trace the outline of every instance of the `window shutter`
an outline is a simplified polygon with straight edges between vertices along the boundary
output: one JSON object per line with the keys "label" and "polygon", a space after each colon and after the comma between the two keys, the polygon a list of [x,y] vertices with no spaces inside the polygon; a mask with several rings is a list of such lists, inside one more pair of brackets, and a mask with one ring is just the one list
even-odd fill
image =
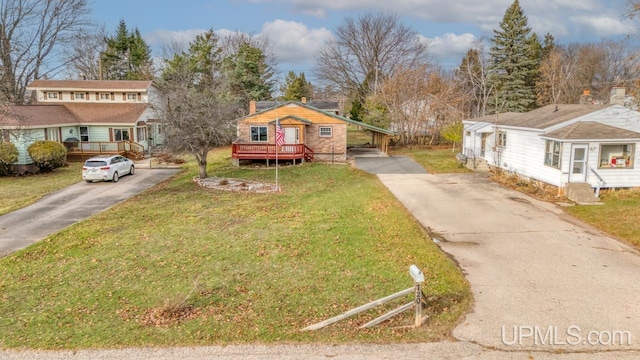
{"label": "window shutter", "polygon": [[130,128],[129,135],[130,133],[130,136],[129,141],[134,142],[135,142],[135,139],[134,128]]}
{"label": "window shutter", "polygon": [[126,93],[121,94],[123,95],[123,101],[126,101]]}
{"label": "window shutter", "polygon": [[59,98],[59,100],[63,100],[62,93],[63,92],[58,92]]}
{"label": "window shutter", "polygon": [[111,128],[108,129],[109,135],[109,141],[112,142],[114,141],[113,133],[113,129]]}
{"label": "window shutter", "polygon": [[85,94],[87,102],[89,99],[89,92],[87,92]]}
{"label": "window shutter", "polygon": [[44,140],[48,140],[48,133],[49,129],[45,128],[44,131]]}
{"label": "window shutter", "polygon": [[141,101],[141,93],[138,93],[138,101]]}
{"label": "window shutter", "polygon": [[75,93],[73,92],[70,93],[70,98],[71,100],[75,100]]}
{"label": "window shutter", "polygon": [[111,99],[112,101],[116,99],[115,98],[114,93],[110,93],[111,97]]}
{"label": "window shutter", "polygon": [[47,93],[45,90],[43,93],[43,100],[47,100]]}
{"label": "window shutter", "polygon": [[100,99],[99,94],[97,91],[95,94],[95,99],[98,100]]}

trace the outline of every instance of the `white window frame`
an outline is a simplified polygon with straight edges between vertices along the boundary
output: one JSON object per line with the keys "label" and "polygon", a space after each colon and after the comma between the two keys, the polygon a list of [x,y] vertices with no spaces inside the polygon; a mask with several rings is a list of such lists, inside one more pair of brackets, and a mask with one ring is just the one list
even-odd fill
{"label": "white window frame", "polygon": [[147,138],[147,127],[138,127],[137,130],[137,141],[145,141]]}
{"label": "white window frame", "polygon": [[507,145],[507,132],[502,131],[498,131],[497,136],[497,144],[495,144],[499,147],[505,148]]}
{"label": "white window frame", "polygon": [[85,93],[80,92],[76,92],[74,95],[74,98],[77,100],[84,100],[85,98]]}
{"label": "white window frame", "polygon": [[111,100],[111,94],[109,93],[99,93],[99,99],[102,100]]}
{"label": "white window frame", "polygon": [[126,99],[129,101],[137,101],[138,97],[139,96],[135,93],[126,93]]}
{"label": "white window frame", "polygon": [[47,98],[50,99],[58,99],[58,93],[56,92],[48,92],[47,94]]}
{"label": "white window frame", "polygon": [[[604,143],[599,145],[598,169],[630,169],[634,168],[634,163],[635,143]],[[616,148],[613,150],[609,149],[605,154],[603,147]],[[616,159],[614,164],[613,158]]]}
{"label": "white window frame", "polygon": [[561,168],[561,163],[562,143],[558,141],[550,140],[545,140],[545,152],[544,165],[554,168],[559,169]]}
{"label": "white window frame", "polygon": [[332,137],[333,135],[333,127],[329,126],[320,126],[318,130],[319,137]]}
{"label": "white window frame", "polygon": [[[131,133],[129,128],[114,128],[112,129],[113,133],[113,137],[114,141],[132,141]],[[116,131],[119,131],[120,133],[120,139],[117,138]],[[124,138],[123,134],[126,133],[128,134],[128,139],[124,139]]]}

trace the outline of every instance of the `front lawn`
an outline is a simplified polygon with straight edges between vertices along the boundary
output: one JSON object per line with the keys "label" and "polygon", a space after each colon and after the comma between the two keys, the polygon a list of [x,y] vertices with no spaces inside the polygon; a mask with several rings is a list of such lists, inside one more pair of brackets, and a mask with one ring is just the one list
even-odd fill
{"label": "front lawn", "polygon": [[[322,342],[327,343],[433,341],[447,337],[472,302],[468,284],[455,264],[437,247],[409,213],[374,176],[344,165],[307,164],[280,168],[279,176],[282,193],[260,194],[200,189],[192,180],[198,171],[189,163],[184,174],[21,251],[0,260],[0,347],[48,349],[141,346],[178,346],[262,342]],[[300,332],[301,328],[413,285],[407,269],[414,263],[425,272],[429,322],[419,329],[397,327],[413,323],[411,311],[369,330],[359,330],[358,326],[391,309],[412,300],[411,296],[313,332]],[[212,152],[211,175],[274,183],[274,169],[230,167],[229,149]]]}
{"label": "front lawn", "polygon": [[600,206],[590,205],[566,207],[565,210],[572,215],[611,235],[628,241],[638,247],[640,247],[640,189],[615,190],[605,190],[601,192],[601,201],[605,204]]}
{"label": "front lawn", "polygon": [[69,162],[67,166],[56,169],[50,173],[21,176],[16,176],[0,177],[0,215],[10,212],[29,205],[37,201],[47,194],[71,185],[83,180],[81,176],[82,162]]}

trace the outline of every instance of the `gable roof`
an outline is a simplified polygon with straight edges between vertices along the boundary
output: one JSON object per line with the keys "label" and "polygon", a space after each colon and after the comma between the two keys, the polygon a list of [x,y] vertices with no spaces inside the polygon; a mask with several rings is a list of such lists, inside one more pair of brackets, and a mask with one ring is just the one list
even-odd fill
{"label": "gable roof", "polygon": [[[342,121],[351,124],[359,126],[368,130],[385,134],[390,135],[396,134],[391,130],[381,128],[350,119],[345,117],[334,114],[334,113],[321,110],[307,104],[295,101],[288,101],[290,102],[283,103],[271,108],[245,116],[237,120],[240,121],[238,122],[254,117],[264,116],[265,113],[290,106],[292,105],[304,108],[323,115],[328,117]],[[283,111],[282,114],[282,118],[289,116],[294,116]],[[308,121],[310,119],[305,119]]]}
{"label": "gable roof", "polygon": [[546,138],[550,138],[562,140],[595,139],[593,140],[616,139],[640,139],[640,133],[604,124],[594,121],[581,121],[541,135]]}
{"label": "gable roof", "polygon": [[512,113],[499,114],[497,122],[494,115],[494,121],[497,125],[519,127],[525,128],[544,129],[560,124],[603,109],[614,105],[571,104],[570,104],[563,104],[559,105],[549,105],[524,113],[518,113],[515,115]]}
{"label": "gable roof", "polygon": [[44,90],[73,90],[116,91],[118,90],[136,92],[146,91],[153,83],[152,81],[132,81],[110,80],[35,80],[26,88],[30,90],[35,89]]}
{"label": "gable roof", "polygon": [[24,127],[28,128],[54,126],[55,125],[76,124],[80,121],[75,115],[62,105],[9,105],[6,111],[0,112],[0,127],[9,128],[13,128]]}

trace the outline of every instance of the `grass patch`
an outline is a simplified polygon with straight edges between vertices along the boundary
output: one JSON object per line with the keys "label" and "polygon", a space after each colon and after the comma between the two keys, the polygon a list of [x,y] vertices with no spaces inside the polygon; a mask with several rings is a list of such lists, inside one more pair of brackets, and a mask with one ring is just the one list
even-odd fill
{"label": "grass patch", "polygon": [[[144,346],[174,346],[264,342],[322,342],[326,343],[431,341],[445,338],[470,306],[471,296],[468,284],[457,267],[429,238],[418,223],[374,176],[343,165],[308,164],[280,168],[281,194],[238,193],[201,189],[191,180],[198,171],[193,163],[187,163],[183,174],[125,202],[12,255],[0,260],[0,347],[45,349]],[[414,321],[410,312],[372,329],[362,331],[356,327],[409,300],[412,296],[314,332],[299,332],[301,328],[413,285],[407,270],[412,263],[418,265],[426,275],[425,292],[429,298],[427,326],[416,329],[397,329]],[[273,183],[275,170],[230,167],[229,149],[212,152],[210,175]]]}
{"label": "grass patch", "polygon": [[636,188],[635,189],[615,190],[602,190],[600,196],[604,205],[594,206],[581,206],[579,205],[565,208],[565,211],[583,221],[588,223],[601,230],[618,238],[628,241],[637,247],[640,247],[640,231],[638,227],[640,223],[640,189]]}
{"label": "grass patch", "polygon": [[82,162],[69,162],[67,166],[56,169],[52,173],[37,174],[21,176],[0,177],[0,215],[13,211],[32,204],[51,192],[67,187],[82,180],[81,174]]}
{"label": "grass patch", "polygon": [[440,147],[413,145],[411,146],[394,146],[389,150],[390,155],[403,155],[411,158],[423,166],[428,172],[433,174],[442,173],[458,173],[469,172],[471,171],[461,164],[460,161],[454,156],[461,150],[457,149],[454,152],[450,146]]}
{"label": "grass patch", "polygon": [[371,132],[360,128],[358,126],[351,124],[347,124],[347,146],[362,146],[371,144],[372,136]]}

